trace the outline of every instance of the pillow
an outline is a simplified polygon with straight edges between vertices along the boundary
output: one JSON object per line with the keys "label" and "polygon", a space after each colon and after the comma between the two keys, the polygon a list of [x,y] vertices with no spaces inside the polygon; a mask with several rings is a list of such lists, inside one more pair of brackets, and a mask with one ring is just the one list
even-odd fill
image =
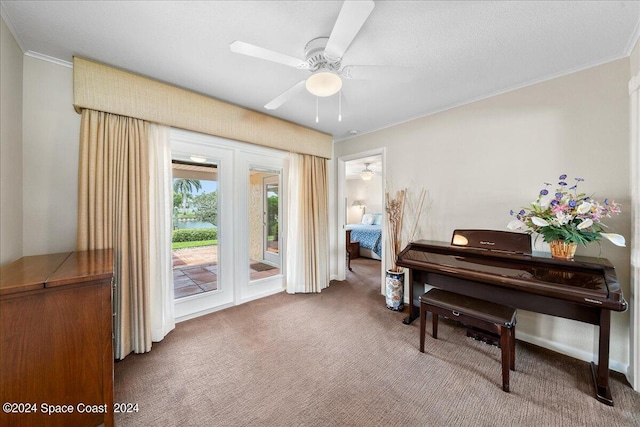
{"label": "pillow", "polygon": [[373,214],[364,214],[361,221],[361,224],[366,225],[372,225],[375,219]]}
{"label": "pillow", "polygon": [[382,223],[382,215],[381,213],[378,213],[374,214],[374,220],[373,225],[381,225]]}

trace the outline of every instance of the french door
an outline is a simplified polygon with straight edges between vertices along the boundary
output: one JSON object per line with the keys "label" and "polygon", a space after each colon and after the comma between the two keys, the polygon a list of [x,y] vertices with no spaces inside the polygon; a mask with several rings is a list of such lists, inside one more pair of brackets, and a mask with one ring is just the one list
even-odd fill
{"label": "french door", "polygon": [[174,236],[173,241],[174,300],[176,322],[282,291],[285,285],[282,261],[286,245],[282,236],[285,225],[286,200],[285,191],[287,153],[220,138],[179,130],[172,130],[171,146],[174,165]]}
{"label": "french door", "polygon": [[246,223],[239,229],[247,231],[239,236],[239,241],[244,242],[240,252],[247,261],[248,270],[239,270],[239,274],[249,280],[241,282],[239,298],[241,302],[259,298],[285,289],[284,270],[282,262],[285,243],[283,238],[286,222],[283,214],[286,210],[286,198],[282,189],[286,171],[285,165],[286,159],[281,152],[270,150],[261,153],[245,152],[240,155],[242,174],[246,180],[247,195],[245,199],[246,216],[240,220]]}
{"label": "french door", "polygon": [[[185,135],[172,131],[171,149],[172,148],[174,194],[172,254],[173,265],[175,318],[179,321],[232,305],[234,301],[233,231],[233,150],[217,146],[212,146],[194,135]],[[215,220],[202,215],[204,208],[204,198],[213,194],[216,195]],[[205,173],[208,169],[215,170],[215,176],[210,177],[210,182],[215,182],[215,190],[201,191],[208,184]],[[192,193],[180,192],[181,179],[190,182]],[[203,228],[207,223],[214,227]]]}

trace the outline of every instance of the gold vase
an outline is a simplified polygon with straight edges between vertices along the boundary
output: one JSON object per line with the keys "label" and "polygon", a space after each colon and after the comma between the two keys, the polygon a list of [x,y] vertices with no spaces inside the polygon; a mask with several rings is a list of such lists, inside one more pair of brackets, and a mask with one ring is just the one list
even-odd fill
{"label": "gold vase", "polygon": [[569,260],[573,259],[577,248],[577,243],[570,242],[566,242],[563,240],[556,240],[549,243],[551,251],[552,258],[564,259]]}

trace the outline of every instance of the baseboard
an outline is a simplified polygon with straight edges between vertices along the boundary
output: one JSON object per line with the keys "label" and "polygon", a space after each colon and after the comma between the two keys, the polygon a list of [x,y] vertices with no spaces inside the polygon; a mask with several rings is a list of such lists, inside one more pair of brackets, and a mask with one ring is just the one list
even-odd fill
{"label": "baseboard", "polygon": [[180,323],[180,322],[196,318],[200,316],[208,314],[232,307],[236,304],[233,303],[226,304],[209,309],[204,310],[193,313],[180,317],[175,318],[175,323]]}
{"label": "baseboard", "polygon": [[189,314],[175,319],[176,323],[196,318],[200,316],[212,313],[228,308],[258,299],[268,296],[276,294],[284,291],[284,289],[278,289],[276,290],[267,292],[252,296],[248,298],[242,300],[237,303],[230,303],[209,309],[204,310]]}
{"label": "baseboard", "polygon": [[238,305],[255,300],[269,296],[274,295],[281,292],[285,291],[284,287],[279,289],[276,289],[265,292],[248,297],[240,300],[237,305]]}
{"label": "baseboard", "polygon": [[[594,354],[565,345],[557,342],[551,341],[535,336],[518,331],[516,334],[518,339],[559,353],[587,362],[594,361]],[[629,365],[610,358],[609,363],[609,368],[614,371],[621,373],[628,377]]]}

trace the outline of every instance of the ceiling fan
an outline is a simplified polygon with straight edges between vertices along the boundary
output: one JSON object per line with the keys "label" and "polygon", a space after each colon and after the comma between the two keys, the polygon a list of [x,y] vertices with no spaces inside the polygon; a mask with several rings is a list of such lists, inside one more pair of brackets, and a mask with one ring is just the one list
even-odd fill
{"label": "ceiling fan", "polygon": [[396,80],[409,80],[409,74],[403,72],[407,68],[391,66],[359,66],[351,65],[342,67],[342,58],[354,39],[374,8],[374,1],[345,1],[329,37],[319,37],[309,41],[305,47],[305,59],[301,59],[240,41],[235,41],[229,45],[232,52],[238,53],[286,65],[311,72],[311,76],[298,82],[286,90],[264,106],[268,110],[276,109],[306,88],[309,92],[319,97],[326,97],[338,93],[342,87],[342,79],[378,80],[392,77]]}

